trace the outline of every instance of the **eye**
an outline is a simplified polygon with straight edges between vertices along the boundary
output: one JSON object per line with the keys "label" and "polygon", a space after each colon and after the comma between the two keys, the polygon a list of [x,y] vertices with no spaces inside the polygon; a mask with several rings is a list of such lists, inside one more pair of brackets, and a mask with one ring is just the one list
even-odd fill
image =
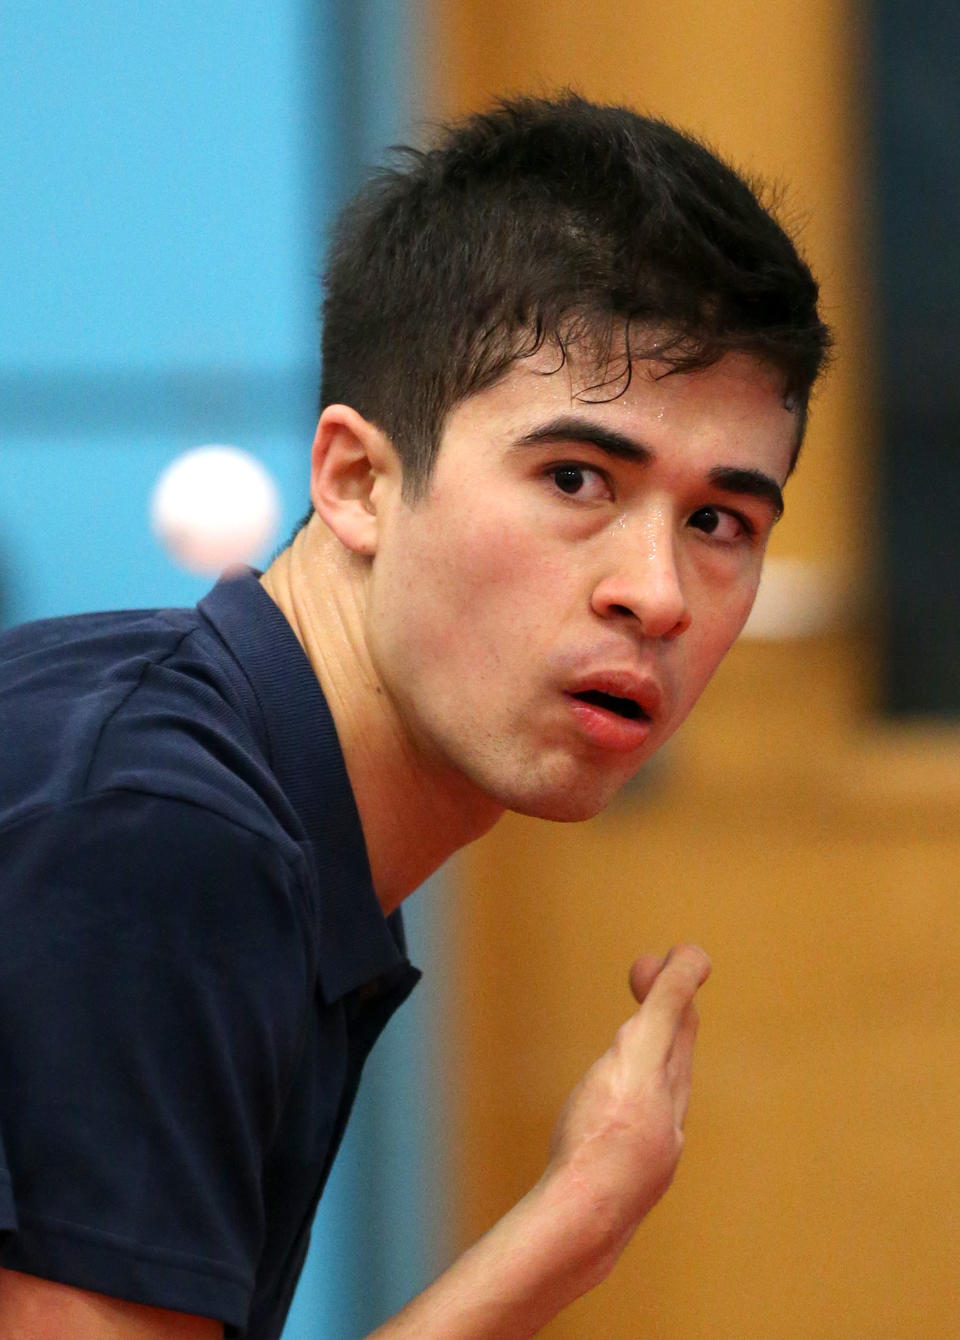
{"label": "eye", "polygon": [[548,475],[559,490],[568,496],[589,501],[611,498],[610,487],[603,473],[597,469],[588,466],[576,464],[561,464],[552,466],[548,471]]}
{"label": "eye", "polygon": [[706,506],[696,510],[690,517],[688,524],[721,543],[733,543],[742,538],[753,538],[754,528],[748,520],[740,515],[715,506]]}

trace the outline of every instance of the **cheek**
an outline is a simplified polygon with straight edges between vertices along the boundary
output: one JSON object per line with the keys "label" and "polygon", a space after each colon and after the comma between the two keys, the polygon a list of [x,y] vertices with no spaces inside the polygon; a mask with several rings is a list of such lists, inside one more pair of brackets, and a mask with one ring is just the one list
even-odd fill
{"label": "cheek", "polygon": [[730,594],[729,603],[725,611],[724,634],[728,646],[735,640],[741,631],[749,615],[754,603],[759,583],[759,574],[756,574],[733,589]]}
{"label": "cheek", "polygon": [[479,508],[448,517],[441,531],[430,535],[425,550],[414,558],[415,569],[432,571],[432,581],[441,597],[475,618],[506,603],[512,604],[515,618],[526,618],[538,606],[540,597],[557,588],[562,563],[548,543],[523,515],[515,516],[507,507],[487,513]]}
{"label": "cheek", "polygon": [[492,523],[476,515],[466,518],[451,518],[443,526],[407,539],[390,557],[390,579],[379,584],[375,621],[392,628],[391,640],[407,665],[417,661],[424,669],[475,677],[502,669],[516,653],[517,645],[535,641],[539,625],[548,626],[550,597],[561,587],[559,565],[544,552],[544,547],[516,526]]}
{"label": "cheek", "polygon": [[[758,582],[752,579],[738,588],[728,591],[721,596],[714,594],[713,600],[706,600],[701,614],[698,663],[698,669],[701,686],[708,680],[738,637],[752,609]],[[696,628],[696,621],[691,632]]]}

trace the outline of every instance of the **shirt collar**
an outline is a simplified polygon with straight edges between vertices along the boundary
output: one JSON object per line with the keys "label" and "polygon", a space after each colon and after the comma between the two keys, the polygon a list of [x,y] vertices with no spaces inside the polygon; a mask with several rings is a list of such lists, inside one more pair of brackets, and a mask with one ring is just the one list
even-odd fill
{"label": "shirt collar", "polygon": [[221,580],[197,607],[227,646],[244,673],[256,702],[257,725],[270,767],[297,814],[314,851],[320,894],[320,978],[324,999],[331,1001],[381,978],[389,984],[420,974],[407,961],[403,924],[399,910],[386,918],[376,897],[360,821],[330,710],[308,659],[284,615],[257,580],[258,573],[246,570]]}

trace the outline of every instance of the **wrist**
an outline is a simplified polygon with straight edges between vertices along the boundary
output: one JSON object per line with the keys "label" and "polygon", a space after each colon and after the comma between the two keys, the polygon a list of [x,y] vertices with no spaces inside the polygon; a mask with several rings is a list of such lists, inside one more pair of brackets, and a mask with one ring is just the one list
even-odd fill
{"label": "wrist", "polygon": [[551,1169],[529,1192],[429,1288],[368,1340],[493,1340],[524,1340],[535,1335],[567,1306],[602,1281],[614,1264],[624,1242],[611,1246],[610,1235],[601,1223],[584,1214],[587,1201],[565,1168]]}
{"label": "wrist", "polygon": [[517,1209],[530,1202],[531,1221],[540,1227],[554,1260],[561,1262],[564,1273],[575,1293],[571,1293],[571,1299],[594,1288],[608,1276],[632,1236],[632,1228],[626,1231],[616,1211],[570,1163],[549,1166],[539,1181]]}

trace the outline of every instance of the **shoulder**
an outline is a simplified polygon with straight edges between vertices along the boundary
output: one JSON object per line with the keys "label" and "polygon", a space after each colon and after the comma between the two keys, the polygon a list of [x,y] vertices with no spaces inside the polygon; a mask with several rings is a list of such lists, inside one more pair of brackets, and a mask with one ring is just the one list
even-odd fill
{"label": "shoulder", "polygon": [[296,830],[267,761],[266,735],[256,698],[230,651],[198,611],[172,610],[89,615],[28,625],[0,638],[0,736],[8,744],[0,771],[0,829],[35,811],[77,803],[103,792],[124,790],[191,802],[268,836]]}
{"label": "shoulder", "polygon": [[[42,804],[62,803],[84,793],[110,723],[121,716],[157,667],[176,664],[199,628],[195,611],[123,611],[45,620],[21,626],[0,636],[0,738],[12,747],[4,750],[0,778],[0,822]],[[189,676],[183,676],[178,685],[184,706],[189,699]]]}
{"label": "shoulder", "polygon": [[99,792],[63,805],[37,811],[0,832],[0,906],[7,928],[17,927],[21,953],[32,928],[42,939],[45,926],[83,945],[96,928],[112,937],[125,936],[127,953],[138,945],[145,954],[155,942],[182,949],[186,956],[205,951],[250,961],[249,968],[268,972],[273,950],[291,968],[298,960],[306,973],[312,961],[315,915],[308,865],[296,844],[187,799],[122,790]]}

